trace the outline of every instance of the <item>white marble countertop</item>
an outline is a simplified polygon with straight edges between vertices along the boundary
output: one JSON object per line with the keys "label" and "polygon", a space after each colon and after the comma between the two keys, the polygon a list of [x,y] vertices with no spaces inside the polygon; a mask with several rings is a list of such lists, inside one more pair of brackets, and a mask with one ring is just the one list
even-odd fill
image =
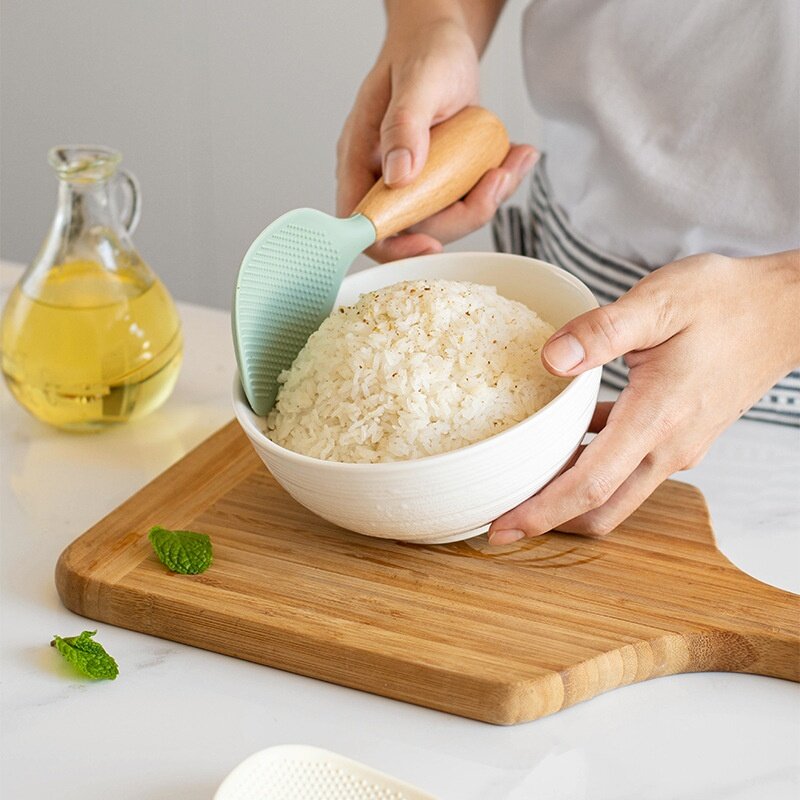
{"label": "white marble countertop", "polygon": [[[78,535],[232,417],[229,394],[234,362],[227,313],[182,303],[180,309],[185,331],[185,362],[175,392],[163,408],[147,419],[98,435],[68,435],[38,423],[17,406],[4,386],[0,392],[2,435],[0,674],[2,678],[0,795],[17,800],[112,798],[116,800],[185,800],[210,797],[227,772],[250,753],[275,744],[310,744],[330,749],[408,781],[444,800],[610,798],[779,800],[800,796],[800,686],[759,676],[712,673],[668,677],[623,688],[535,722],[504,729],[352,690],[86,620],[61,607],[52,575],[58,554]],[[724,434],[701,465],[680,477],[700,487],[707,497],[721,550],[751,576],[795,592],[800,591],[800,433],[792,428],[741,420]],[[117,681],[90,683],[73,677],[48,645],[53,634],[72,635],[97,627],[99,639],[121,664]],[[20,273],[6,266],[1,283],[7,292]]]}

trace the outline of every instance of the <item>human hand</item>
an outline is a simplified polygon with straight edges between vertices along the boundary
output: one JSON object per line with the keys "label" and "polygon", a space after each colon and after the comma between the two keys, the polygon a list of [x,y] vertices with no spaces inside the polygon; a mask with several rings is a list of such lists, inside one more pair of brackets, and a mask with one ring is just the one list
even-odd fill
{"label": "human hand", "polygon": [[[430,127],[452,116],[466,106],[476,102],[478,94],[478,55],[475,44],[466,28],[454,20],[445,19],[418,26],[407,32],[403,28],[391,30],[375,65],[362,84],[337,146],[337,213],[341,216],[349,215],[382,173],[388,187],[405,186],[418,176],[427,158]],[[473,189],[461,200],[403,233],[378,242],[365,252],[380,262],[440,251],[443,243],[457,239],[489,221],[499,205],[509,197],[536,162],[539,154],[529,145],[513,145],[502,165],[487,172]]]}
{"label": "human hand", "polygon": [[598,435],[583,449],[574,464],[533,497],[494,521],[488,534],[491,544],[503,544],[554,530],[604,537],[623,521],[673,472],[697,466],[715,438],[765,393],[778,380],[800,364],[800,250],[756,258],[734,259],[712,254],[693,256],[667,265],[646,277],[616,302],[577,317],[552,336],[543,348],[542,361],[551,373],[572,377],[624,354],[630,370],[629,383],[615,403],[599,403],[589,430]]}

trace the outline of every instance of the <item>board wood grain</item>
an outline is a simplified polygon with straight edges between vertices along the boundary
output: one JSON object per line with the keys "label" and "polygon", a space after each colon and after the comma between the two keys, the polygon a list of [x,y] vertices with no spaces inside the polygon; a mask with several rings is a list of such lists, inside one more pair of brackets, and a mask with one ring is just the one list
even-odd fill
{"label": "board wood grain", "polygon": [[[675,673],[710,670],[747,672],[800,681],[800,597],[747,577],[716,549],[704,499],[696,488],[669,480],[623,525],[604,541],[556,534],[492,549],[484,537],[448,545],[420,546],[367,538],[341,529],[314,516],[289,497],[266,471],[236,422],[231,422],[77,539],[60,557],[55,571],[58,591],[67,608],[93,619],[370,692],[493,723],[512,724],[541,717],[626,684]],[[214,564],[199,576],[172,575],[156,560],[145,535],[153,524],[208,532],[213,540]]]}

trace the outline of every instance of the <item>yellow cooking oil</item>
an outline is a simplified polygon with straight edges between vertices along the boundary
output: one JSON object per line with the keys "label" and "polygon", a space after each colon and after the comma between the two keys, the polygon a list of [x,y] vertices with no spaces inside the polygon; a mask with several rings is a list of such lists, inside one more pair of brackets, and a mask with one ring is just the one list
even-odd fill
{"label": "yellow cooking oil", "polygon": [[17,400],[38,419],[64,429],[95,430],[143,416],[162,404],[171,393],[178,375],[182,354],[180,322],[172,300],[163,284],[142,264],[110,270],[93,260],[74,260],[51,267],[42,277],[21,281],[10,296],[2,319],[2,370],[7,383]]}

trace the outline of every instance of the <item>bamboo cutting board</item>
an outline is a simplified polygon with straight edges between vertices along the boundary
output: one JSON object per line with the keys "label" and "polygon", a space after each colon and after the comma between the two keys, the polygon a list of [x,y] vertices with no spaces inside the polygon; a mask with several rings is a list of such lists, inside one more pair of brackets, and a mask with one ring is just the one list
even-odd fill
{"label": "bamboo cutting board", "polygon": [[[708,670],[747,672],[800,681],[800,597],[763,584],[741,572],[716,550],[704,500],[697,488],[669,481],[626,523],[605,541],[556,534],[492,549],[484,537],[448,545],[420,546],[373,539],[349,533],[312,515],[289,497],[264,468],[236,423],[231,422],[76,540],[61,556],[55,572],[58,591],[67,608],[93,619],[390,697],[493,723],[511,724],[544,716],[613,688],[663,675]],[[145,534],[154,525],[207,532],[213,540],[214,562],[206,573],[196,576],[172,575],[155,559]]]}

